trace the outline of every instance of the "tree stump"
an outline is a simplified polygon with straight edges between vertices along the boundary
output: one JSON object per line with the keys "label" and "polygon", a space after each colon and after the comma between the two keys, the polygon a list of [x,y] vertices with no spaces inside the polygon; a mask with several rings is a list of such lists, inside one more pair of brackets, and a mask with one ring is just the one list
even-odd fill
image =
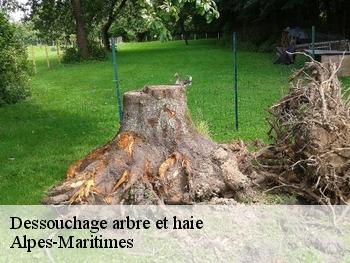
{"label": "tree stump", "polygon": [[209,200],[214,197],[225,197],[233,194],[247,185],[247,179],[238,169],[236,159],[232,151],[223,145],[217,144],[197,131],[192,122],[187,107],[187,101],[185,87],[177,86],[149,86],[140,91],[128,92],[124,94],[124,118],[119,132],[113,140],[102,147],[98,148],[69,168],[64,182],[50,190],[44,203],[50,204],[188,204]]}

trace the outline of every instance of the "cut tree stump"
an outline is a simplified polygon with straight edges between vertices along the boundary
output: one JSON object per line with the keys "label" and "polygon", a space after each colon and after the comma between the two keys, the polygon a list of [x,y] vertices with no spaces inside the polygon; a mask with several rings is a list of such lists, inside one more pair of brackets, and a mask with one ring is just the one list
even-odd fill
{"label": "cut tree stump", "polygon": [[197,131],[192,122],[187,107],[187,101],[185,88],[180,86],[149,86],[140,91],[128,92],[124,94],[124,118],[119,132],[113,140],[102,147],[98,148],[69,168],[64,182],[50,190],[47,197],[43,202],[47,204],[188,204],[209,200],[214,197],[233,197],[235,192],[245,188],[248,184],[248,179],[239,171],[234,153],[226,146],[217,144]]}

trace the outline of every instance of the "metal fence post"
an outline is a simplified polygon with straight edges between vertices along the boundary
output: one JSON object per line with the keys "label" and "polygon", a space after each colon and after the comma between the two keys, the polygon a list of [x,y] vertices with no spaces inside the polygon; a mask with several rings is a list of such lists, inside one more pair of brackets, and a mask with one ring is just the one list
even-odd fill
{"label": "metal fence post", "polygon": [[237,132],[239,128],[238,111],[238,78],[237,59],[237,35],[235,31],[233,34],[233,49],[234,67],[234,103],[235,121],[235,128]]}
{"label": "metal fence post", "polygon": [[120,124],[122,123],[123,117],[123,111],[121,95],[119,80],[118,71],[117,59],[116,52],[116,45],[115,38],[112,38],[112,58],[114,70],[114,77],[116,92],[118,106],[119,112]]}

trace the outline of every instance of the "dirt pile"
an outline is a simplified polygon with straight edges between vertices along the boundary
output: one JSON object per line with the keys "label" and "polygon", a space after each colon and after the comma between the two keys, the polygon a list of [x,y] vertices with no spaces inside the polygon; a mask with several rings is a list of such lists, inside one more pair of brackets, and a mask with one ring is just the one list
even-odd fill
{"label": "dirt pile", "polygon": [[277,185],[293,193],[297,193],[313,203],[328,204],[350,204],[350,112],[349,101],[342,93],[342,88],[337,76],[338,67],[334,64],[322,64],[313,60],[307,64],[292,77],[292,84],[289,94],[269,109],[272,117],[268,119],[271,126],[270,134],[273,139],[274,143],[257,154],[257,158],[260,164],[260,170],[270,179],[274,181]]}

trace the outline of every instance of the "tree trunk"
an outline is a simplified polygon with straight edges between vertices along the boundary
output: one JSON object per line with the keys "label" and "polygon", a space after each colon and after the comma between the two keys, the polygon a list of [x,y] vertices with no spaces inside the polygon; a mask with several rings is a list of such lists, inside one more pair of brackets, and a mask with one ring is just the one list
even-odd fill
{"label": "tree trunk", "polygon": [[102,37],[102,41],[104,46],[106,50],[110,50],[111,48],[109,38],[109,30],[111,26],[117,15],[125,5],[127,0],[122,0],[120,4],[116,7],[118,0],[113,0],[111,3],[110,9],[107,21],[106,22],[102,27],[101,31]]}
{"label": "tree trunk", "polygon": [[106,50],[111,50],[111,47],[109,39],[109,27],[105,25],[103,26],[102,27],[101,31],[102,37],[102,41],[103,45]]}
{"label": "tree trunk", "polygon": [[192,124],[187,108],[185,88],[178,86],[152,86],[140,91],[129,92],[124,95],[124,119],[118,135],[109,143],[91,153],[85,158],[79,161],[69,169],[65,182],[49,191],[49,197],[43,202],[49,204],[164,204],[188,204],[201,201],[209,200],[213,197],[231,196],[237,191],[244,188],[247,184],[247,179],[238,169],[236,159],[232,151],[225,146],[217,144],[200,134]]}
{"label": "tree trunk", "polygon": [[182,16],[179,20],[180,30],[182,34],[186,45],[188,45],[188,38],[187,33],[185,29],[184,19]]}
{"label": "tree trunk", "polygon": [[88,46],[87,33],[86,34],[85,22],[84,13],[81,4],[80,0],[71,0],[71,3],[73,11],[73,15],[75,19],[76,25],[77,42],[78,48],[80,55],[84,58],[88,58],[90,54]]}

